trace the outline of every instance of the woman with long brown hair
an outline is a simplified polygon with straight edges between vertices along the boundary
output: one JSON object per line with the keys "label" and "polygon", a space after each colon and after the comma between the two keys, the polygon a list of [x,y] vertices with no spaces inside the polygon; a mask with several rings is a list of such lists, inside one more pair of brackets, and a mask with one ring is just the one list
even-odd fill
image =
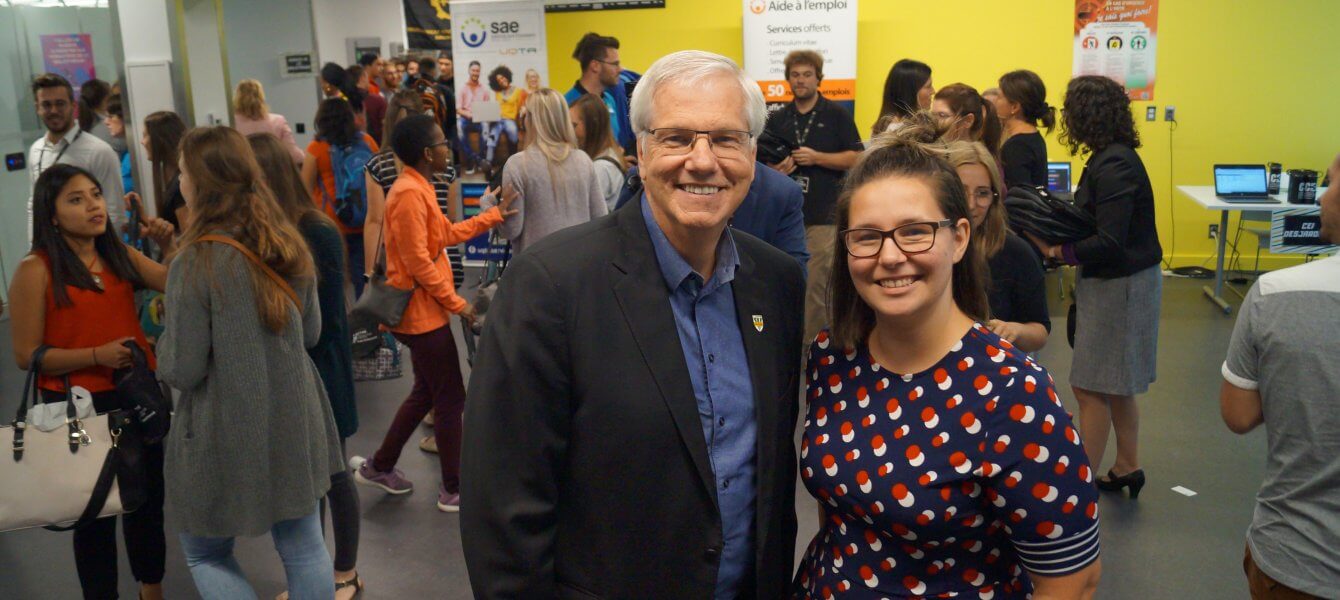
{"label": "woman with long brown hair", "polygon": [[1097,493],[1069,417],[1057,399],[1047,371],[980,323],[988,312],[981,253],[977,250],[962,181],[944,157],[943,127],[922,113],[910,115],[896,132],[877,134],[848,175],[837,205],[838,234],[831,277],[831,331],[820,332],[811,347],[808,367],[808,412],[801,447],[801,479],[819,502],[821,528],[806,552],[796,579],[795,598],[820,598],[845,586],[868,590],[868,595],[934,597],[964,596],[1090,598],[1099,580]]}
{"label": "woman with long brown hair", "polygon": [[[299,178],[298,170],[289,157],[282,141],[271,134],[258,133],[247,138],[265,178],[281,210],[302,234],[312,252],[317,274],[317,291],[321,317],[321,334],[318,343],[308,350],[325,387],[340,437],[341,456],[345,456],[346,442],[358,429],[349,328],[345,298],[345,265],[343,243],[335,223],[309,201]],[[359,499],[349,472],[343,469],[331,475],[331,488],[328,494],[335,547],[335,580],[337,600],[349,599],[363,589],[363,583],[356,570],[360,529]]]}
{"label": "woman with long brown hair", "polygon": [[255,597],[232,553],[234,537],[270,533],[284,564],[292,599],[329,599],[335,595],[333,572],[320,527],[316,501],[329,491],[331,475],[343,470],[338,433],[319,373],[305,350],[320,341],[321,325],[315,271],[307,243],[278,205],[245,139],[231,127],[192,129],[181,142],[181,187],[191,218],[168,276],[166,329],[158,344],[161,377],[181,393],[166,448],[166,476],[172,526],[180,531],[181,544],[199,593],[206,598]]}
{"label": "woman with long brown hair", "polygon": [[626,167],[623,158],[623,150],[614,137],[608,114],[608,109],[601,98],[592,94],[586,94],[577,100],[569,109],[570,117],[579,146],[593,162],[599,190],[603,194],[609,211],[613,211],[623,186]]}
{"label": "woman with long brown hair", "polygon": [[141,136],[141,143],[152,166],[152,181],[150,185],[154,192],[156,214],[171,223],[179,234],[184,230],[188,212],[180,190],[179,173],[179,144],[187,129],[185,122],[173,111],[156,111],[145,118]]}

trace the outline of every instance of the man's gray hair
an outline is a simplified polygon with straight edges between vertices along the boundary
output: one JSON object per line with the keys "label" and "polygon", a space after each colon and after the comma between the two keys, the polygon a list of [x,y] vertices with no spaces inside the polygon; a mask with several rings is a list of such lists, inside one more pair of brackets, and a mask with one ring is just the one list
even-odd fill
{"label": "man's gray hair", "polygon": [[683,84],[692,85],[714,76],[725,75],[732,76],[739,85],[743,98],[743,116],[755,141],[762,132],[766,123],[767,115],[765,100],[757,83],[745,74],[736,62],[724,56],[703,51],[687,50],[673,53],[660,58],[645,72],[636,86],[631,99],[630,120],[635,133],[640,136],[650,129],[653,118],[653,99],[659,86],[666,84]]}

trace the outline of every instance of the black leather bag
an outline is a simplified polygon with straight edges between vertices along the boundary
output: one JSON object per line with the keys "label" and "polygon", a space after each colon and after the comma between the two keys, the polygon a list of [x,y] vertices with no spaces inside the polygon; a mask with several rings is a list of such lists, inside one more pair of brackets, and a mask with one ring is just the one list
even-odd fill
{"label": "black leather bag", "polygon": [[792,151],[798,148],[797,144],[766,129],[759,136],[757,143],[757,160],[767,165],[775,165],[783,161],[791,155]]}
{"label": "black leather bag", "polygon": [[171,405],[154,372],[149,369],[147,356],[141,347],[133,341],[129,340],[124,343],[132,351],[132,363],[130,367],[113,371],[113,381],[124,405],[133,415],[138,423],[138,433],[145,444],[159,444],[167,434],[170,426]]}
{"label": "black leather bag", "polygon": [[1021,185],[1010,188],[1004,201],[1011,229],[1023,233],[1029,233],[1051,244],[1061,244],[1075,242],[1092,236],[1097,232],[1093,216],[1073,203],[1053,196],[1043,188]]}

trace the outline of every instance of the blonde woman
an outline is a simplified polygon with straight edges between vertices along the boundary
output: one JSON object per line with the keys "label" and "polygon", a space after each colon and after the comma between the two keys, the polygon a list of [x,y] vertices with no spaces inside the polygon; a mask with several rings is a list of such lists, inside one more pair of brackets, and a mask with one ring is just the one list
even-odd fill
{"label": "blonde woman", "polygon": [[990,320],[983,322],[992,332],[1026,352],[1036,352],[1046,344],[1051,327],[1046,298],[1045,275],[1037,255],[1026,240],[1010,232],[1006,220],[1006,208],[1003,203],[1005,188],[999,167],[985,145],[979,142],[956,141],[948,143],[947,161],[957,172],[968,200],[973,235],[989,265],[988,294]]}
{"label": "blonde woman", "polygon": [[266,102],[263,87],[260,82],[254,79],[243,79],[234,89],[234,128],[245,137],[257,133],[269,133],[279,138],[296,164],[301,165],[304,155],[303,150],[297,145],[291,129],[285,117],[277,113],[270,112]]}
{"label": "blonde woman", "polygon": [[[549,88],[543,88],[527,97],[524,125],[529,134],[526,149],[510,157],[503,169],[503,186],[515,191],[517,197],[512,207],[517,213],[505,219],[498,232],[512,242],[514,253],[519,253],[535,242],[553,232],[589,221],[609,213],[591,159],[579,149],[576,135],[569,117],[569,107],[561,94]],[[486,194],[482,204],[487,208],[497,202],[493,194]]]}

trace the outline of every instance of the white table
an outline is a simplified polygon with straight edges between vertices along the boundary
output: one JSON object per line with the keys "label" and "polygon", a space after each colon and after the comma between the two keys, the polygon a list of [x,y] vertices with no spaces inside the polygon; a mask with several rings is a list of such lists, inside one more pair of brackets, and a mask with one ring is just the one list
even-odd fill
{"label": "white table", "polygon": [[[1281,183],[1281,193],[1270,196],[1279,203],[1235,203],[1225,202],[1216,195],[1214,186],[1177,186],[1177,191],[1209,210],[1221,211],[1219,232],[1216,238],[1217,253],[1216,259],[1215,282],[1213,288],[1204,285],[1203,290],[1208,298],[1222,309],[1225,314],[1231,314],[1232,308],[1222,296],[1225,276],[1224,266],[1229,213],[1233,211],[1269,211],[1306,206],[1287,203],[1288,178],[1285,174]],[[1325,188],[1319,188],[1317,192],[1318,199],[1324,194]]]}

